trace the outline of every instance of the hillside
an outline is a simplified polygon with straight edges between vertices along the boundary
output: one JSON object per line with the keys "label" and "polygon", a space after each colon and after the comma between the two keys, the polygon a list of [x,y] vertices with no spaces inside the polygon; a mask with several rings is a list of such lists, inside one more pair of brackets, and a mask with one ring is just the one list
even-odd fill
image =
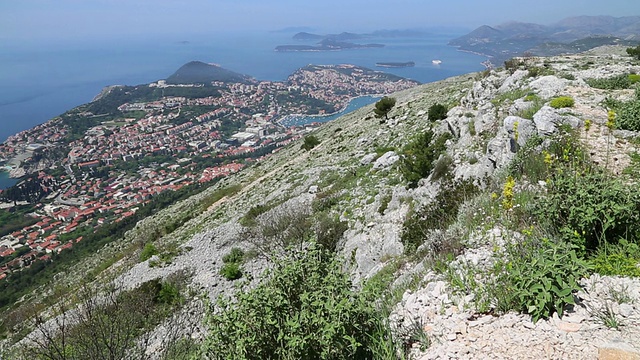
{"label": "hillside", "polygon": [[492,58],[492,63],[500,65],[505,60],[513,56],[521,56],[526,53],[538,56],[553,56],[561,54],[574,54],[604,45],[623,45],[628,46],[636,44],[640,41],[637,30],[640,25],[640,17],[636,16],[619,17],[603,16],[578,16],[564,19],[555,24],[545,25],[516,22],[509,22],[495,26],[484,25],[461,37],[451,40],[449,44],[458,47],[462,50],[484,54]]}
{"label": "hillside", "polygon": [[[303,326],[306,318],[323,323],[322,336],[350,339],[349,324],[320,322],[337,312],[372,321],[360,328],[375,329],[376,358],[446,359],[507,358],[598,359],[608,354],[640,357],[640,248],[640,194],[637,189],[639,172],[637,98],[633,89],[640,66],[619,48],[586,54],[547,58],[515,58],[507,67],[421,85],[392,95],[397,101],[387,120],[376,118],[369,106],[330,122],[309,134],[306,141],[295,142],[245,170],[229,176],[204,191],[140,221],[133,230],[66,274],[66,279],[81,279],[89,269],[99,274],[90,288],[114,284],[117,291],[160,291],[154,302],[170,306],[160,318],[144,324],[145,334],[132,333],[127,357],[159,359],[168,348],[175,360],[194,353],[211,358],[223,357],[229,345],[266,358],[253,339],[290,325],[280,334],[291,348],[310,348],[320,332]],[[54,311],[83,301],[54,294],[64,290],[80,294],[81,284],[70,280],[44,292],[53,311],[42,310],[35,324],[20,306],[4,319],[12,349],[35,344],[62,322]],[[281,307],[299,300],[310,308],[326,301],[327,305],[316,318],[313,311],[289,314],[283,322],[266,304],[277,299]],[[205,317],[206,302],[234,294],[246,279],[236,314],[220,303]],[[296,294],[291,300],[276,290],[280,284]],[[348,281],[336,274],[335,259],[348,274]],[[433,105],[445,106],[445,119],[436,116]],[[295,293],[306,281],[320,286]],[[345,359],[350,346],[334,343]],[[276,281],[259,280],[265,268]],[[323,249],[322,258],[315,255],[314,241]],[[330,297],[347,292],[343,299]]]}

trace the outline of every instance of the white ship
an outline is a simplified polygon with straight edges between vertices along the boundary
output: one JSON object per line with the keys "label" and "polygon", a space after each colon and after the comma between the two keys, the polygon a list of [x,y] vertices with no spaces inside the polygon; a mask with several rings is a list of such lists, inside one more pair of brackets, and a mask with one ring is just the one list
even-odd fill
{"label": "white ship", "polygon": [[436,60],[432,60],[432,64],[436,65],[440,65],[442,62],[441,60],[435,59]]}

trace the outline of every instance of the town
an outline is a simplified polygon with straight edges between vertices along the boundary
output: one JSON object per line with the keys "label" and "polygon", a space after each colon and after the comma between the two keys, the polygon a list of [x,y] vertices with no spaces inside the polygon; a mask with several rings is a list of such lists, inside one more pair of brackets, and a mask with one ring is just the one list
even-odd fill
{"label": "town", "polygon": [[[151,99],[135,99],[101,108],[99,114],[89,105],[79,107],[34,128],[17,133],[0,145],[0,162],[11,171],[12,176],[25,179],[15,186],[0,193],[1,207],[12,211],[26,223],[24,227],[0,233],[0,280],[38,261],[44,262],[55,261],[55,256],[81,242],[85,236],[105,224],[119,223],[134,214],[159,194],[213,181],[238,171],[303,136],[316,125],[284,127],[278,121],[290,115],[323,115],[338,111],[346,106],[353,97],[368,95],[383,95],[416,86],[418,82],[351,65],[319,66],[310,65],[295,72],[285,82],[253,81],[246,83],[215,81],[206,84],[168,84],[163,80],[136,89],[114,88],[126,94],[138,92],[159,91],[173,94]],[[209,90],[209,96],[193,96],[192,90]],[[103,103],[111,99],[107,90]]]}

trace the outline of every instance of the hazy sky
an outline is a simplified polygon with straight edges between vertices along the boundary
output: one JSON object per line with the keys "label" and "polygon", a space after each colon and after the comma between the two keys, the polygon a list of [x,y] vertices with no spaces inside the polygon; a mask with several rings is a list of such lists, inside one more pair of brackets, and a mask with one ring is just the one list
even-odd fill
{"label": "hazy sky", "polygon": [[511,20],[549,24],[568,16],[587,15],[608,15],[617,16],[640,15],[640,0],[538,0],[534,1],[510,0],[442,0],[438,1],[422,0],[242,0],[0,0],[0,38],[16,39],[89,37],[110,34],[124,35],[199,33],[229,31],[244,29],[259,30],[276,30],[292,26],[307,26],[322,31],[365,31],[378,29],[409,28],[449,25],[467,27],[471,29],[483,24],[494,25]]}

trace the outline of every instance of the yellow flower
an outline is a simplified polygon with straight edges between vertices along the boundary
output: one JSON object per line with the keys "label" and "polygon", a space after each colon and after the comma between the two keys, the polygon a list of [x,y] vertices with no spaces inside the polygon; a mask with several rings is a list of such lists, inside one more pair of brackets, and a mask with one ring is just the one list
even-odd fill
{"label": "yellow flower", "polygon": [[515,180],[513,177],[509,176],[506,181],[503,189],[503,193],[502,194],[503,198],[502,202],[503,208],[507,210],[512,208],[513,206]]}
{"label": "yellow flower", "polygon": [[614,110],[609,110],[608,113],[608,119],[606,125],[609,129],[609,130],[613,130],[615,127],[616,114]]}
{"label": "yellow flower", "polygon": [[592,121],[590,119],[586,119],[585,122],[585,126],[584,124],[585,130],[585,132],[589,132],[590,128],[592,124]]}
{"label": "yellow flower", "polygon": [[549,167],[552,164],[553,160],[553,159],[550,153],[545,150],[544,152],[543,150],[544,159],[544,163],[548,165]]}

